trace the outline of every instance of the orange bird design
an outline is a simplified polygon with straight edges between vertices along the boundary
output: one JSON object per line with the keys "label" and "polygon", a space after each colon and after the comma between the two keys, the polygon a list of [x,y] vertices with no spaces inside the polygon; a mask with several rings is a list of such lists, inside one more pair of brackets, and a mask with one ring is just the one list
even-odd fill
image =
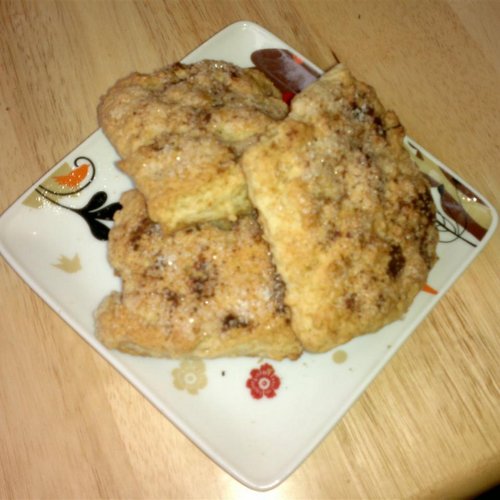
{"label": "orange bird design", "polygon": [[88,164],[84,164],[71,171],[69,174],[61,176],[55,176],[54,178],[59,185],[65,186],[73,188],[77,187],[80,183],[86,176],[88,172],[89,166]]}

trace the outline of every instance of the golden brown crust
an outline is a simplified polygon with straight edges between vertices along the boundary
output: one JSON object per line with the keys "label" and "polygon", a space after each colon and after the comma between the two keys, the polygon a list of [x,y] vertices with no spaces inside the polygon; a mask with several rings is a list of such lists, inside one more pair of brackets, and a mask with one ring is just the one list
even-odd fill
{"label": "golden brown crust", "polygon": [[[125,157],[119,166],[135,180],[138,189],[122,195],[123,210],[117,212],[109,243],[109,260],[123,282],[121,293],[115,292],[104,300],[97,313],[97,335],[106,346],[135,354],[172,357],[262,356],[277,359],[296,359],[303,350],[322,352],[402,317],[421,288],[436,258],[437,231],[434,226],[435,209],[426,181],[402,145],[404,132],[395,114],[385,110],[370,87],[355,80],[342,64],[336,67],[295,97],[288,117],[273,85],[257,70],[243,70],[227,63],[204,61],[192,66],[175,65],[152,75],[134,75],[118,83],[101,102],[100,117],[105,131]],[[258,208],[260,226],[251,210]]]}
{"label": "golden brown crust", "polygon": [[110,262],[122,280],[122,293],[115,292],[103,301],[96,315],[97,336],[108,348],[115,348],[134,354],[170,357],[256,356],[277,359],[289,358],[296,359],[303,349],[290,328],[289,312],[283,303],[283,285],[270,259],[268,246],[263,239],[255,217],[244,216],[234,223],[224,222],[198,225],[164,236],[160,227],[148,218],[143,196],[135,189],[123,195],[121,201],[123,209],[115,215],[115,226],[110,230],[109,251]]}
{"label": "golden brown crust", "polygon": [[[212,132],[231,145],[247,140],[250,135],[260,132],[262,123],[281,119],[287,114],[287,107],[282,101],[279,92],[261,72],[253,68],[242,68],[224,61],[205,60],[189,65],[177,63],[150,74],[134,73],[118,81],[102,98],[98,108],[99,123],[123,159],[142,146],[153,144],[159,136],[172,133],[181,134],[197,131]],[[228,118],[223,118],[227,112]]]}
{"label": "golden brown crust", "polygon": [[134,179],[137,187],[146,198],[149,217],[160,224],[166,233],[197,223],[225,218],[234,220],[240,214],[247,213],[253,210],[248,199],[244,177],[232,151],[213,136],[204,134],[192,135],[172,135],[160,139],[154,146],[142,147],[127,159],[120,162],[120,167]]}
{"label": "golden brown crust", "polygon": [[247,179],[250,198],[259,211],[265,237],[269,241],[276,266],[286,284],[286,302],[292,312],[292,327],[307,350],[316,352],[327,350],[360,334],[374,331],[403,315],[424,283],[428,272],[436,257],[437,232],[434,226],[434,207],[426,181],[402,146],[403,130],[393,113],[385,111],[371,88],[355,80],[343,65],[339,65],[294,98],[289,116],[262,136],[258,143],[247,150],[242,157],[242,165]]}
{"label": "golden brown crust", "polygon": [[260,135],[268,125],[285,116],[288,111],[278,91],[268,79],[256,69],[244,69],[226,62],[206,60],[192,65],[175,64],[149,75],[133,74],[114,85],[101,100],[98,112],[100,125],[123,159],[118,165],[130,175],[146,198],[150,218],[161,224],[166,233],[194,223],[223,218],[233,219],[238,215],[251,210],[244,179],[237,160],[242,151]]}

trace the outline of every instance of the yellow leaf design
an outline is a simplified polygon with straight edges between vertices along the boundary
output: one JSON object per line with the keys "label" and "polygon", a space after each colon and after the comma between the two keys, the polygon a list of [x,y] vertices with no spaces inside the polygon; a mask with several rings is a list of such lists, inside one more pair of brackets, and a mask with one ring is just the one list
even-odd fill
{"label": "yellow leaf design", "polygon": [[74,258],[69,258],[63,255],[60,256],[58,263],[52,265],[68,273],[73,273],[77,272],[82,268],[78,254],[75,254]]}
{"label": "yellow leaf design", "polygon": [[57,181],[55,177],[69,175],[72,170],[69,164],[65,162],[48,178],[33,191],[23,200],[23,204],[32,208],[40,208],[51,203],[46,198],[36,191],[37,189],[45,193],[47,189],[51,191],[50,198],[56,202],[59,197],[53,193],[60,193],[62,194],[72,189],[67,186],[61,186]]}
{"label": "yellow leaf design", "polygon": [[42,196],[34,190],[23,200],[23,204],[32,208],[39,208],[43,206],[45,201],[45,203],[47,203],[43,196]]}

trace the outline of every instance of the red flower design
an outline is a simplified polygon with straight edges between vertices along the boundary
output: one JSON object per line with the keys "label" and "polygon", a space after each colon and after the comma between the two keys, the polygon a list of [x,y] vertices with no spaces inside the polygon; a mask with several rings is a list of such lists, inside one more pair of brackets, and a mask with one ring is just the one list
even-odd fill
{"label": "red flower design", "polygon": [[274,369],[271,365],[266,363],[260,366],[260,368],[251,370],[250,377],[246,382],[246,387],[250,389],[252,397],[256,399],[260,399],[264,396],[268,398],[272,398],[276,396],[276,391],[280,386],[281,382],[279,377],[275,373]]}

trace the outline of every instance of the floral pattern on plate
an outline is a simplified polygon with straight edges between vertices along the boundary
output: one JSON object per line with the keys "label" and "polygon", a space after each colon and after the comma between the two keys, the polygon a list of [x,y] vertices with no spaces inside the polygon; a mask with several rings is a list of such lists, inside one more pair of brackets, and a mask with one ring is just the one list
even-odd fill
{"label": "floral pattern on plate", "polygon": [[63,202],[64,198],[77,196],[90,186],[96,176],[96,168],[94,162],[89,158],[81,156],[75,159],[71,168],[67,161],[54,171],[51,176],[46,179],[41,183],[23,200],[23,204],[32,208],[40,208],[52,204],[71,211],[80,216],[85,220],[93,236],[99,240],[108,240],[109,228],[103,221],[112,221],[115,212],[122,207],[118,202],[105,205],[109,196],[103,191],[95,192],[84,207],[78,208],[70,207]]}
{"label": "floral pattern on plate", "polygon": [[259,368],[251,370],[250,375],[246,382],[246,386],[250,391],[251,395],[254,399],[271,398],[275,397],[281,384],[281,379],[275,372],[273,366],[268,363],[264,363]]}

